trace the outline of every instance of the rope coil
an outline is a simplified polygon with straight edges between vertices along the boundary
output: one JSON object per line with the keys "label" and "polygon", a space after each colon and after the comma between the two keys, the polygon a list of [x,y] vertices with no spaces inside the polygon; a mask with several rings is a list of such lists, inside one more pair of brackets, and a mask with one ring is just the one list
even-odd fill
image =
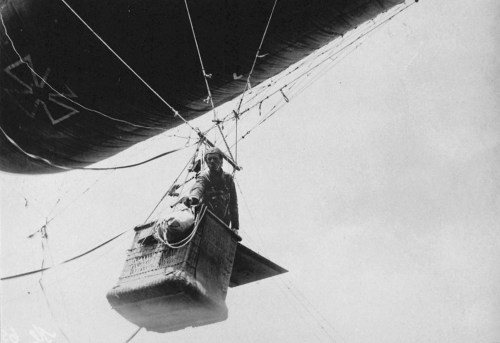
{"label": "rope coil", "polygon": [[172,249],[179,249],[185,246],[190,243],[195,236],[199,228],[199,226],[207,208],[206,206],[202,206],[199,214],[195,217],[195,221],[193,229],[188,236],[184,238],[177,242],[169,242],[167,238],[167,229],[162,231],[162,224],[165,224],[165,221],[159,222],[157,221],[154,225],[153,231],[153,235],[158,241]]}

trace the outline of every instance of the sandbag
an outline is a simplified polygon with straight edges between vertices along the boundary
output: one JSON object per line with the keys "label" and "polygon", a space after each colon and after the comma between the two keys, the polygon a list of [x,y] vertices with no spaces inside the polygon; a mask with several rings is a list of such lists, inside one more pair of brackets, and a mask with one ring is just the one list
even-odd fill
{"label": "sandbag", "polygon": [[162,222],[158,230],[158,236],[164,241],[170,244],[178,242],[187,237],[191,232],[194,226],[195,221],[195,217],[193,212],[190,208],[187,208],[174,212],[166,219]]}

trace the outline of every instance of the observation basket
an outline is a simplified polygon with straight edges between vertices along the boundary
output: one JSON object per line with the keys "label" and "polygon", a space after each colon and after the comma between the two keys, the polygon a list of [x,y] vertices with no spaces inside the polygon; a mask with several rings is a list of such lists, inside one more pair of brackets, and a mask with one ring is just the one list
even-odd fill
{"label": "observation basket", "polygon": [[286,270],[238,243],[241,239],[237,233],[231,229],[210,211],[202,212],[195,228],[196,232],[189,243],[178,249],[171,248],[155,239],[153,234],[154,222],[135,227],[135,235],[132,246],[128,251],[125,264],[116,286],[109,291],[106,296],[113,309],[129,321],[150,331],[162,333],[224,321],[228,316],[228,310],[225,301],[228,287],[233,287],[286,272]]}

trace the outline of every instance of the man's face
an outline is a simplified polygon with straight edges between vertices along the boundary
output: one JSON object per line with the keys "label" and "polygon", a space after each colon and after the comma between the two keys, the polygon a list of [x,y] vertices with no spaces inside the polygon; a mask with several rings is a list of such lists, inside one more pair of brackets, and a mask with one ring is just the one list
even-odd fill
{"label": "man's face", "polygon": [[220,155],[218,154],[208,154],[206,157],[206,161],[209,169],[212,171],[217,171],[221,168],[222,164],[222,159]]}

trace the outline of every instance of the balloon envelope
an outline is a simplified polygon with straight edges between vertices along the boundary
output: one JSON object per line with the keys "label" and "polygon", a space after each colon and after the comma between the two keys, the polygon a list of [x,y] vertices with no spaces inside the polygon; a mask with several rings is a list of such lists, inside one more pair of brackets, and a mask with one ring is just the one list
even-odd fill
{"label": "balloon envelope", "polygon": [[[173,109],[189,120],[210,110],[211,103],[206,101],[208,94],[185,2],[180,0],[107,0],[71,0],[59,1],[1,0],[0,54],[1,58],[0,137],[0,170],[19,173],[48,173],[62,170],[41,159],[60,166],[81,167],[99,161],[150,137],[183,123]],[[254,86],[277,74],[316,50],[368,20],[404,1],[401,0],[288,0],[275,2],[271,0],[212,0],[187,2],[194,30],[215,106],[225,103],[243,92],[271,13],[272,17],[250,81]]]}

